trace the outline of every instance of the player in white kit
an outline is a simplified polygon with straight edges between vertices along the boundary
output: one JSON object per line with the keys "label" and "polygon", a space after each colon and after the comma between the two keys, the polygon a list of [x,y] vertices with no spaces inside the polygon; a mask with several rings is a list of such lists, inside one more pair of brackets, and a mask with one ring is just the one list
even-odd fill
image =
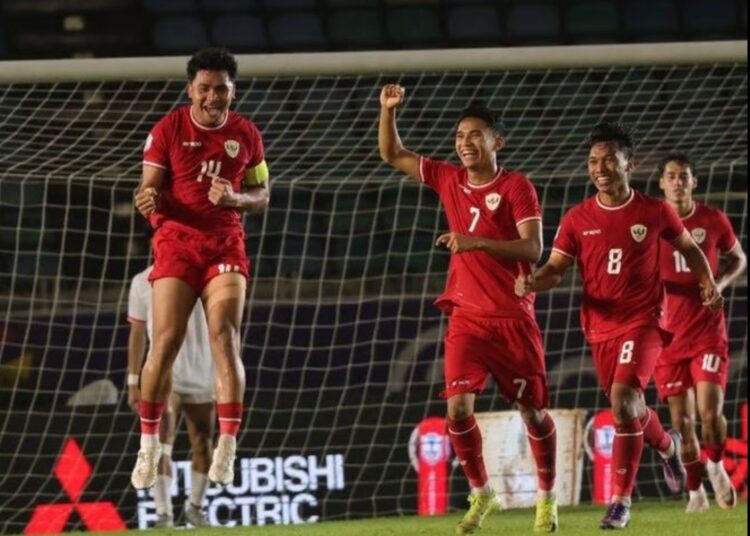
{"label": "player in white kit", "polygon": [[[207,473],[211,462],[211,447],[215,417],[214,386],[214,362],[211,355],[206,317],[200,302],[196,303],[188,322],[186,335],[174,364],[172,392],[160,426],[161,459],[158,470],[158,476],[152,491],[155,501],[158,518],[155,527],[172,527],[174,518],[171,500],[172,464],[171,453],[175,435],[176,420],[180,414],[184,415],[192,450],[191,495],[185,505],[185,519],[194,526],[209,526],[208,520],[202,508],[208,485]],[[137,415],[140,399],[139,376],[147,345],[152,341],[152,290],[148,278],[152,265],[133,278],[129,292],[128,321],[131,325],[128,347],[128,403]]]}

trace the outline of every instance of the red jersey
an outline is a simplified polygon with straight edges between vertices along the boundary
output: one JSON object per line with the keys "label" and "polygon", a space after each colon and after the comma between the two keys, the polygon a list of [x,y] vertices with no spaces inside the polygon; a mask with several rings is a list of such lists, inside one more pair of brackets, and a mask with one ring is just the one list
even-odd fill
{"label": "red jersey", "polygon": [[[500,169],[492,181],[480,187],[469,183],[467,169],[452,164],[420,158],[420,180],[434,189],[438,194],[446,213],[449,231],[465,235],[486,237],[490,239],[507,241],[520,239],[517,225],[529,220],[541,220],[541,210],[533,184],[522,173]],[[533,294],[520,299],[515,293],[515,280],[518,275],[531,273],[531,262],[502,260],[479,250],[451,255],[445,291],[434,303],[437,307],[449,313],[457,306],[468,312],[486,316],[534,319]]]}
{"label": "red jersey", "polygon": [[[664,282],[666,291],[665,308],[667,329],[674,333],[674,338],[664,355],[665,360],[670,362],[695,356],[708,349],[716,351],[724,349],[725,354],[728,349],[727,333],[723,309],[712,310],[702,305],[702,299],[699,285],[687,266],[684,257],[670,244],[663,244],[660,257],[661,276]],[[738,241],[730,222],[721,210],[695,202],[692,211],[682,219],[683,223],[706,256],[712,272],[715,278],[718,272],[720,252],[727,252],[736,246]]]}
{"label": "red jersey", "polygon": [[211,128],[200,125],[193,119],[190,104],[166,114],[152,129],[145,143],[143,163],[168,170],[161,192],[159,208],[149,218],[154,228],[173,222],[206,232],[241,232],[240,211],[213,205],[207,198],[213,176],[218,176],[231,182],[234,191],[241,191],[246,169],[252,168],[264,161],[264,150],[261,136],[254,124],[237,113],[229,111],[225,120],[220,126]]}
{"label": "red jersey", "polygon": [[617,207],[608,207],[600,203],[596,195],[569,210],[562,219],[552,250],[578,261],[583,287],[580,322],[585,335],[590,343],[602,342],[638,327],[647,325],[660,326],[662,319],[663,285],[660,278],[658,261],[660,257],[661,239],[673,241],[685,230],[675,211],[664,202],[632,190],[630,197],[624,204]]}

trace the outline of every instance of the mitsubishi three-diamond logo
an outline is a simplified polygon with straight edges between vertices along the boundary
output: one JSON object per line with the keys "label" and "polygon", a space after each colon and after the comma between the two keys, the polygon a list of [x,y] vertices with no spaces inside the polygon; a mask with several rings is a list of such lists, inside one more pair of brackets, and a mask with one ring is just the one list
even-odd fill
{"label": "mitsubishi three-diamond logo", "polygon": [[56,533],[64,531],[71,514],[75,511],[79,514],[84,524],[89,530],[104,531],[124,530],[128,528],[112,502],[79,502],[80,497],[87,484],[92,472],[91,466],[83,454],[75,439],[68,437],[52,471],[71,501],[70,503],[42,504],[36,506],[29,522],[24,531],[25,534]]}

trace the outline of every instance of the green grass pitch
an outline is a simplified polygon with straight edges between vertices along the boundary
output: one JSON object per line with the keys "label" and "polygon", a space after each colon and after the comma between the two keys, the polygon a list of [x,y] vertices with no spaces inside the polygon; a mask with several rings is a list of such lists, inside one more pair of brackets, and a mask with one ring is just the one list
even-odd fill
{"label": "green grass pitch", "polygon": [[[355,521],[336,521],[307,525],[240,528],[233,529],[217,528],[185,531],[180,529],[148,531],[149,536],[177,535],[182,536],[228,536],[240,534],[249,534],[260,536],[402,536],[421,535],[428,536],[453,535],[455,526],[460,518],[460,513],[441,517],[426,518],[412,517],[396,517],[367,519]],[[644,502],[633,504],[631,525],[622,533],[634,536],[723,536],[746,535],[748,527],[747,501],[743,501],[732,511],[722,511],[713,502],[708,513],[686,515],[684,501]],[[604,534],[597,526],[604,512],[603,507],[587,505],[560,509],[560,529],[558,534],[570,536]],[[533,510],[511,510],[495,513],[487,518],[477,536],[501,535],[506,536],[532,534]]]}

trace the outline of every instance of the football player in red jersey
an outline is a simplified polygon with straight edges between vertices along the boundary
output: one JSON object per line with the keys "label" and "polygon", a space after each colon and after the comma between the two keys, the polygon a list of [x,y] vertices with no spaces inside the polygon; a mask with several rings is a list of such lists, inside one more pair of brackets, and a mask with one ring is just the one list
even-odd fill
{"label": "football player in red jersey", "polygon": [[600,525],[601,529],[621,529],[628,525],[630,518],[631,493],[634,488],[644,440],[661,454],[667,484],[673,493],[680,493],[684,487],[685,471],[680,460],[680,437],[677,431],[665,432],[656,413],[645,405],[643,391],[653,374],[657,359],[670,335],[664,329],[661,309],[664,292],[658,264],[662,239],[671,243],[684,257],[688,266],[701,286],[702,304],[712,308],[721,308],[722,300],[705,257],[686,230],[673,209],[664,202],[636,192],[629,184],[634,162],[632,134],[621,124],[603,123],[594,128],[589,137],[588,174],[597,190],[596,194],[568,211],[561,221],[549,260],[531,276],[517,277],[516,292],[521,296],[557,286],[568,268],[576,261],[581,274],[583,293],[581,308],[581,325],[591,347],[598,376],[612,407],[616,430],[613,448],[613,499]]}
{"label": "football player in red jersey", "polygon": [[141,489],[153,487],[159,456],[158,428],[165,402],[171,390],[172,366],[185,335],[187,322],[196,300],[201,298],[207,319],[211,351],[216,365],[216,392],[220,434],[208,474],[210,480],[223,484],[232,483],[237,435],[241,421],[245,378],[240,353],[239,334],[249,272],[240,212],[263,210],[269,203],[268,172],[261,135],[253,123],[229,109],[235,95],[236,59],[227,51],[216,47],[198,51],[187,63],[188,82],[186,89],[190,104],[170,112],[154,126],[145,142],[142,181],[135,197],[135,205],[155,230],[153,241],[155,263],[149,278],[153,291],[153,341],[141,377],[141,446],[131,480],[134,487]]}
{"label": "football player in red jersey", "polygon": [[[708,510],[709,504],[702,482],[704,469],[700,456],[700,445],[695,431],[696,411],[700,414],[703,441],[708,455],[707,471],[718,505],[724,509],[734,508],[738,502],[736,492],[722,462],[727,430],[722,408],[729,366],[728,361],[729,350],[726,324],[723,309],[712,310],[702,307],[700,294],[683,256],[667,243],[661,250],[660,267],[666,290],[666,328],[675,335],[672,342],[661,354],[654,375],[660,398],[668,401],[673,427],[682,433],[682,457],[687,473],[686,487],[689,492],[688,512],[702,512]],[[684,153],[672,153],[664,157],[659,166],[660,185],[666,200],[677,212],[685,226],[706,256],[720,292],[735,280],[746,268],[746,256],[727,217],[721,210],[696,202],[692,196],[697,184],[694,165]],[[725,255],[728,261],[723,270],[719,270],[719,254]]]}
{"label": "football player in red jersey", "polygon": [[436,191],[445,210],[450,231],[438,237],[436,242],[452,251],[445,292],[436,300],[436,306],[450,315],[449,327],[445,340],[445,390],[441,395],[447,402],[449,435],[472,490],[469,510],[455,530],[457,534],[470,534],[479,528],[485,516],[495,508],[497,499],[489,484],[482,454],[482,438],[473,413],[476,395],[484,389],[487,378],[491,373],[504,397],[517,404],[526,425],[530,446],[536,462],[539,488],[535,526],[537,532],[552,532],[558,528],[556,499],[554,495],[556,432],[554,423],[548,412],[548,392],[542,339],[534,314],[534,295],[519,297],[514,293],[516,276],[530,274],[532,265],[539,260],[542,249],[541,211],[533,184],[521,173],[505,169],[498,163],[497,154],[505,145],[504,128],[497,114],[485,107],[472,106],[460,113],[455,130],[455,150],[461,162],[459,166],[426,158],[406,149],[401,142],[396,125],[396,109],[404,100],[404,88],[390,83],[382,88],[380,99],[379,147],[382,160]]}

